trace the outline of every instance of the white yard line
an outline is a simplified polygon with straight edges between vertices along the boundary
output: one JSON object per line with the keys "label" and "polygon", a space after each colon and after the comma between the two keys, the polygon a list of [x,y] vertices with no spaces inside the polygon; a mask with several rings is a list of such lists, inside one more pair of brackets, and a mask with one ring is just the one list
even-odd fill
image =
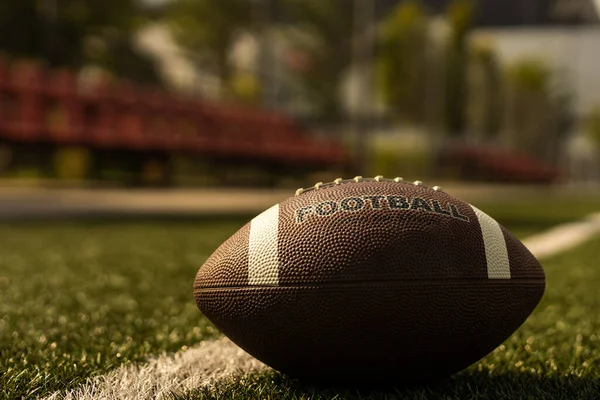
{"label": "white yard line", "polygon": [[251,371],[258,371],[267,367],[246,353],[226,338],[203,342],[191,349],[179,352],[172,356],[164,354],[143,364],[121,366],[104,375],[89,379],[86,383],[66,393],[57,392],[50,396],[47,400],[65,399],[70,400],[129,400],[168,399],[171,393],[184,393],[190,389],[206,387],[217,381],[246,374]]}
{"label": "white yard line", "polygon": [[[165,354],[152,359],[146,363],[119,367],[105,375],[89,379],[85,384],[65,394],[58,392],[50,396],[47,400],[65,399],[70,400],[90,400],[94,399],[109,400],[126,400],[159,399],[169,398],[169,393],[183,393],[188,390],[206,387],[224,379],[241,376],[250,372],[269,368],[246,353],[226,338],[222,338],[218,340],[203,342],[191,349],[179,352],[172,356]],[[560,225],[545,232],[525,239],[524,243],[537,258],[545,258],[570,249],[600,233],[600,212],[582,221]]]}
{"label": "white yard line", "polygon": [[600,213],[596,213],[589,216],[584,220],[560,225],[553,228],[545,232],[526,238],[523,242],[530,251],[538,258],[543,258],[552,256],[568,250],[588,240],[593,236],[600,233]]}

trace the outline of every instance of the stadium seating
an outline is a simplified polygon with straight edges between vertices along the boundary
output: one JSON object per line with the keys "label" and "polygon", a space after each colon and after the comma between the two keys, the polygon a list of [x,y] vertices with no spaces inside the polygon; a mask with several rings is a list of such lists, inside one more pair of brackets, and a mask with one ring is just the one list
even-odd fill
{"label": "stadium seating", "polygon": [[457,169],[461,179],[493,181],[507,183],[545,184],[554,182],[560,179],[560,173],[558,169],[527,155],[498,148],[489,147],[459,146],[449,146],[443,150],[440,159],[442,167]]}
{"label": "stadium seating", "polygon": [[227,160],[242,160],[246,162],[282,165],[292,164],[304,167],[345,167],[351,160],[338,144],[331,141],[316,141],[309,132],[302,130],[287,116],[256,108],[242,108],[238,106],[210,102],[172,94],[160,89],[143,87],[124,80],[113,83],[101,80],[91,85],[80,85],[75,74],[67,70],[46,70],[34,62],[20,62],[9,65],[0,59],[0,140],[24,143],[32,142],[56,145],[80,145],[91,149],[201,155]]}

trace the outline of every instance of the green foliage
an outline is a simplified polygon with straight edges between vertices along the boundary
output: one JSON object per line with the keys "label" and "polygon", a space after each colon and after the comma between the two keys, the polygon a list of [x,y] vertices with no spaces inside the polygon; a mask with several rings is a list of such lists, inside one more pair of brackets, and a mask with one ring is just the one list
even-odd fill
{"label": "green foliage", "polygon": [[260,100],[261,88],[256,75],[248,72],[236,72],[230,79],[230,89],[236,99],[243,103],[250,104],[255,104]]}
{"label": "green foliage", "polygon": [[507,71],[509,80],[514,86],[516,90],[526,91],[533,94],[539,94],[544,95],[549,91],[550,80],[552,76],[552,71],[545,61],[535,58],[526,58],[517,61],[509,67]]}
{"label": "green foliage", "polygon": [[299,76],[313,107],[322,119],[336,120],[342,115],[343,107],[339,94],[340,88],[344,75],[352,60],[352,43],[354,20],[352,3],[345,0],[330,0],[326,1],[314,0],[287,0],[290,13],[294,16],[300,29],[307,34],[310,40],[295,39],[295,46],[306,54],[311,66]]}
{"label": "green foliage", "polygon": [[427,45],[427,16],[423,7],[418,0],[408,0],[400,3],[382,23],[381,27],[377,57],[377,74],[379,89],[383,95],[384,102],[404,119],[413,122],[422,122],[425,118],[425,96],[426,62],[425,49]]}
{"label": "green foliage", "polygon": [[368,175],[373,176],[380,175],[392,177],[398,176],[411,177],[418,177],[423,180],[427,177],[429,164],[432,157],[431,148],[426,140],[423,140],[424,136],[418,131],[410,134],[395,134],[374,136],[371,142],[370,149],[369,164],[367,168]]}
{"label": "green foliage", "polygon": [[137,52],[131,44],[131,38],[142,19],[144,10],[136,0],[96,0],[90,1],[68,0],[24,0],[0,2],[0,49],[15,58],[26,58],[43,59],[52,67],[63,67],[78,68],[88,62],[98,63],[118,75],[142,81],[158,82],[158,76],[150,59]]}
{"label": "green foliage", "polygon": [[476,3],[472,0],[455,0],[450,3],[446,13],[447,20],[452,28],[452,35],[454,39],[451,43],[455,48],[464,48],[466,44],[464,41],[465,36],[468,34],[472,27]]}
{"label": "green foliage", "polygon": [[587,134],[594,144],[600,149],[600,107],[595,107],[588,116],[586,127]]}
{"label": "green foliage", "polygon": [[240,33],[251,28],[252,18],[252,2],[245,0],[176,0],[169,7],[165,17],[175,36],[176,41],[182,46],[199,66],[212,70],[227,85],[233,72],[232,67],[228,62],[229,53]]}
{"label": "green foliage", "polygon": [[57,179],[72,180],[76,180],[80,181],[84,179],[88,176],[91,163],[91,155],[88,149],[80,147],[64,147],[56,150],[54,156],[54,168]]}
{"label": "green foliage", "polygon": [[450,42],[447,49],[445,104],[445,125],[446,129],[451,135],[456,136],[463,134],[465,129],[466,121],[466,107],[467,101],[466,80],[468,60],[467,36],[472,27],[475,9],[475,2],[472,0],[454,0],[448,8],[446,16],[452,32]]}
{"label": "green foliage", "polygon": [[528,153],[551,162],[557,159],[559,138],[564,135],[564,130],[568,129],[567,118],[570,113],[570,102],[565,95],[556,89],[554,71],[544,60],[533,58],[525,58],[517,61],[508,67],[506,71],[507,81],[507,130],[512,147],[520,151]]}

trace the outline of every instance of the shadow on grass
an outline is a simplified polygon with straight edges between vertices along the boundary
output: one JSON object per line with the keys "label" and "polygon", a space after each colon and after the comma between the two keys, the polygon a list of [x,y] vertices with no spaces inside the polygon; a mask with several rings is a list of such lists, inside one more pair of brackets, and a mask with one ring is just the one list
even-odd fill
{"label": "shadow on grass", "polygon": [[560,376],[552,376],[544,377],[539,375],[510,373],[491,375],[487,372],[467,372],[427,385],[400,386],[386,385],[357,387],[353,385],[337,386],[316,385],[289,378],[275,372],[264,374],[254,374],[230,381],[217,383],[213,387],[192,391],[182,396],[173,396],[177,399],[207,399],[211,398],[228,399],[250,399],[261,398],[286,399],[462,399],[600,399],[600,380],[592,377]]}

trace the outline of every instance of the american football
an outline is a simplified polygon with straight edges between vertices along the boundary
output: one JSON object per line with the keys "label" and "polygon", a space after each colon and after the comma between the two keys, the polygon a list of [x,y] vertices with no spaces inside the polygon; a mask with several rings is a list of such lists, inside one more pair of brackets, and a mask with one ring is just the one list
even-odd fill
{"label": "american football", "polygon": [[31,399],[58,400],[333,400],[600,399],[600,0],[2,0],[0,4],[0,400]]}
{"label": "american football", "polygon": [[520,241],[483,211],[450,195],[438,187],[429,188],[421,182],[405,182],[400,178],[388,179],[378,176],[372,179],[357,177],[298,190],[295,195],[272,207],[253,219],[219,247],[199,270],[194,283],[194,294],[198,307],[222,332],[243,349],[268,365],[292,376],[329,380],[384,379],[410,381],[432,380],[455,373],[482,358],[508,338],[527,318],[541,299],[545,288],[545,277],[541,265]]}

